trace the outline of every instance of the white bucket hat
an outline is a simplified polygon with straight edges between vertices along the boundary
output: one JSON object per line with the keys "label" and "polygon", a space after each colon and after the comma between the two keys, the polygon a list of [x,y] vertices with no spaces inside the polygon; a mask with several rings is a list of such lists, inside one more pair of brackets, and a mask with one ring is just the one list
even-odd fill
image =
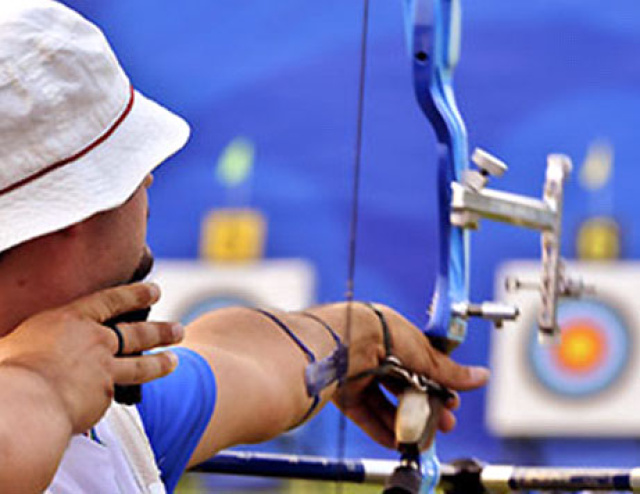
{"label": "white bucket hat", "polygon": [[189,127],[185,121],[134,90],[103,35],[97,27],[70,9],[52,0],[0,1],[0,252],[33,238],[65,228],[97,213],[119,206],[127,200],[148,173],[185,144],[189,134]]}

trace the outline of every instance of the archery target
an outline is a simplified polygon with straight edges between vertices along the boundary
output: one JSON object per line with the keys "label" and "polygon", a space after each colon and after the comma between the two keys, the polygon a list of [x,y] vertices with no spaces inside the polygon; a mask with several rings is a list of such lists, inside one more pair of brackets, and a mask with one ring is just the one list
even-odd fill
{"label": "archery target", "polygon": [[203,314],[209,311],[229,306],[256,306],[286,310],[297,310],[310,306],[315,300],[315,273],[311,265],[306,261],[295,259],[293,260],[275,260],[244,264],[216,264],[199,260],[160,260],[156,262],[151,277],[162,288],[162,297],[152,310],[152,317],[157,320],[176,320],[186,324]]}
{"label": "archery target", "polygon": [[572,398],[584,398],[595,395],[614,386],[629,362],[630,334],[623,316],[612,306],[595,299],[563,301],[559,307],[558,320],[563,335],[557,345],[545,346],[538,344],[537,324],[530,324],[528,330],[530,335],[527,345],[528,355],[534,376],[545,388],[561,397]]}
{"label": "archery target", "polygon": [[640,375],[638,362],[640,358],[640,308],[636,302],[636,294],[640,292],[640,264],[623,262],[596,263],[568,263],[567,272],[596,287],[596,295],[580,299],[562,300],[558,310],[558,321],[562,331],[560,341],[554,345],[540,346],[537,336],[537,313],[539,306],[539,293],[531,291],[506,292],[505,278],[512,277],[533,281],[539,277],[539,262],[513,261],[502,266],[496,277],[496,296],[498,300],[518,306],[521,312],[520,320],[505,324],[503,329],[491,335],[491,359],[492,375],[487,396],[487,425],[495,434],[506,437],[585,436],[615,437],[640,435],[640,414],[635,413],[640,392]]}

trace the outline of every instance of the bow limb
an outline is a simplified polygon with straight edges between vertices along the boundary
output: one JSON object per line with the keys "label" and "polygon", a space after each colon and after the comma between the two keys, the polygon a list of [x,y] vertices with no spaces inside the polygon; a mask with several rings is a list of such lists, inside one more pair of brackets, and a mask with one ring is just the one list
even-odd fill
{"label": "bow limb", "polygon": [[[465,230],[451,224],[451,183],[460,181],[464,172],[468,167],[468,149],[466,129],[456,103],[453,88],[453,74],[459,58],[461,17],[459,0],[414,0],[413,11],[414,21],[412,51],[414,90],[419,104],[434,130],[437,141],[438,170],[437,175],[439,236],[437,248],[437,271],[429,322],[426,329],[428,336],[436,348],[449,353],[466,338],[466,320],[454,314],[452,309],[456,304],[467,303],[469,296],[469,236]],[[434,443],[428,452],[422,457],[423,471],[422,492],[433,492],[439,480],[440,466],[436,456]]]}
{"label": "bow limb", "polygon": [[[412,57],[414,89],[418,103],[434,131],[437,139],[437,197],[439,236],[436,250],[437,266],[435,286],[426,333],[434,347],[448,354],[466,338],[466,319],[453,308],[468,305],[469,291],[468,263],[469,253],[468,232],[451,222],[452,184],[460,181],[468,167],[468,146],[465,126],[456,103],[453,88],[453,73],[458,62],[460,45],[460,0],[407,0],[405,3],[410,52]],[[401,463],[389,480],[385,493],[430,493],[434,492],[440,476],[440,465],[435,452],[435,442],[420,459],[419,446],[425,438],[432,438],[443,405],[441,398],[413,390],[401,395],[396,422],[396,435],[402,455]],[[407,442],[403,441],[404,424],[412,423],[417,418],[426,422],[426,431],[419,439],[413,434]]]}
{"label": "bow limb", "polygon": [[468,234],[464,229],[451,225],[451,184],[462,180],[463,173],[468,169],[468,147],[466,129],[456,103],[453,88],[453,74],[459,58],[460,42],[460,0],[410,0],[413,18],[412,50],[414,89],[420,107],[428,119],[436,135],[437,141],[438,170],[437,175],[439,234],[437,253],[437,273],[427,332],[434,345],[447,353],[464,341],[466,334],[466,320],[455,313],[453,309],[458,304],[467,302],[469,298],[469,243]]}
{"label": "bow limb", "polygon": [[[448,353],[465,339],[467,319],[454,314],[453,306],[467,303],[469,287],[467,270],[468,262],[468,235],[463,229],[451,224],[451,184],[460,180],[468,167],[466,130],[456,104],[452,86],[453,72],[458,61],[460,34],[460,17],[459,0],[406,0],[406,10],[413,26],[410,45],[412,55],[415,92],[420,106],[434,129],[437,137],[438,167],[437,181],[440,236],[437,251],[438,266],[429,324],[426,330],[435,347]],[[426,391],[413,389],[404,393],[400,400],[396,422],[396,436],[402,456],[401,463],[386,492],[432,492],[439,479],[439,465],[433,449],[420,463],[419,445],[433,435],[443,403],[442,397],[434,396],[428,397]],[[351,309],[354,296],[355,262],[364,104],[368,26],[369,0],[364,0],[359,73],[357,121],[347,286],[347,308],[345,346],[350,345]],[[415,423],[416,416],[425,418],[427,432],[417,439],[414,432],[406,434],[406,423]],[[345,425],[343,417],[340,424],[338,451],[340,460],[344,457]]]}

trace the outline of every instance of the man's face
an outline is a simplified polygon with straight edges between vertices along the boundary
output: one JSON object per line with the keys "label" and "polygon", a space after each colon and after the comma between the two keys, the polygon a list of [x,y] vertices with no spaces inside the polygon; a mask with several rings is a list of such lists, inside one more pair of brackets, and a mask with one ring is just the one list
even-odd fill
{"label": "man's face", "polygon": [[9,251],[3,261],[9,273],[17,272],[18,276],[6,276],[0,280],[0,286],[11,291],[19,302],[9,316],[0,317],[0,338],[31,314],[67,303],[79,297],[107,288],[143,279],[151,269],[153,259],[146,243],[148,208],[147,188],[153,183],[150,174],[125,203],[114,209],[97,214],[68,228],[37,238]]}
{"label": "man's face", "polygon": [[149,174],[130,198],[121,206],[112,210],[96,215],[87,221],[89,229],[89,239],[86,258],[88,264],[87,268],[92,273],[89,290],[93,290],[141,280],[145,278],[151,269],[153,262],[153,257],[146,243],[147,220],[149,215],[147,191],[153,180]]}

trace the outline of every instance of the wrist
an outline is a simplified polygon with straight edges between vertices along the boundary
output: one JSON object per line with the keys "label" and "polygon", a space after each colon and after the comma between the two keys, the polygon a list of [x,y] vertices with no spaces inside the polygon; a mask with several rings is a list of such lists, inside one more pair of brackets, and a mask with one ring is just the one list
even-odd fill
{"label": "wrist", "polygon": [[[348,345],[349,351],[348,377],[355,375],[366,369],[377,367],[384,358],[386,354],[383,333],[380,320],[372,308],[361,302],[354,302],[350,304],[346,302],[342,302],[314,308],[312,311],[327,322],[339,335],[345,345]],[[385,309],[378,306],[379,311]]]}
{"label": "wrist", "polygon": [[37,370],[26,364],[6,359],[0,363],[0,382],[3,389],[8,390],[6,394],[19,398],[21,403],[15,403],[18,407],[31,410],[35,408],[45,414],[50,425],[55,426],[55,431],[60,431],[70,437],[75,432],[81,432],[74,430],[74,423],[71,412],[66,406],[62,397],[56,388],[47,377]]}

